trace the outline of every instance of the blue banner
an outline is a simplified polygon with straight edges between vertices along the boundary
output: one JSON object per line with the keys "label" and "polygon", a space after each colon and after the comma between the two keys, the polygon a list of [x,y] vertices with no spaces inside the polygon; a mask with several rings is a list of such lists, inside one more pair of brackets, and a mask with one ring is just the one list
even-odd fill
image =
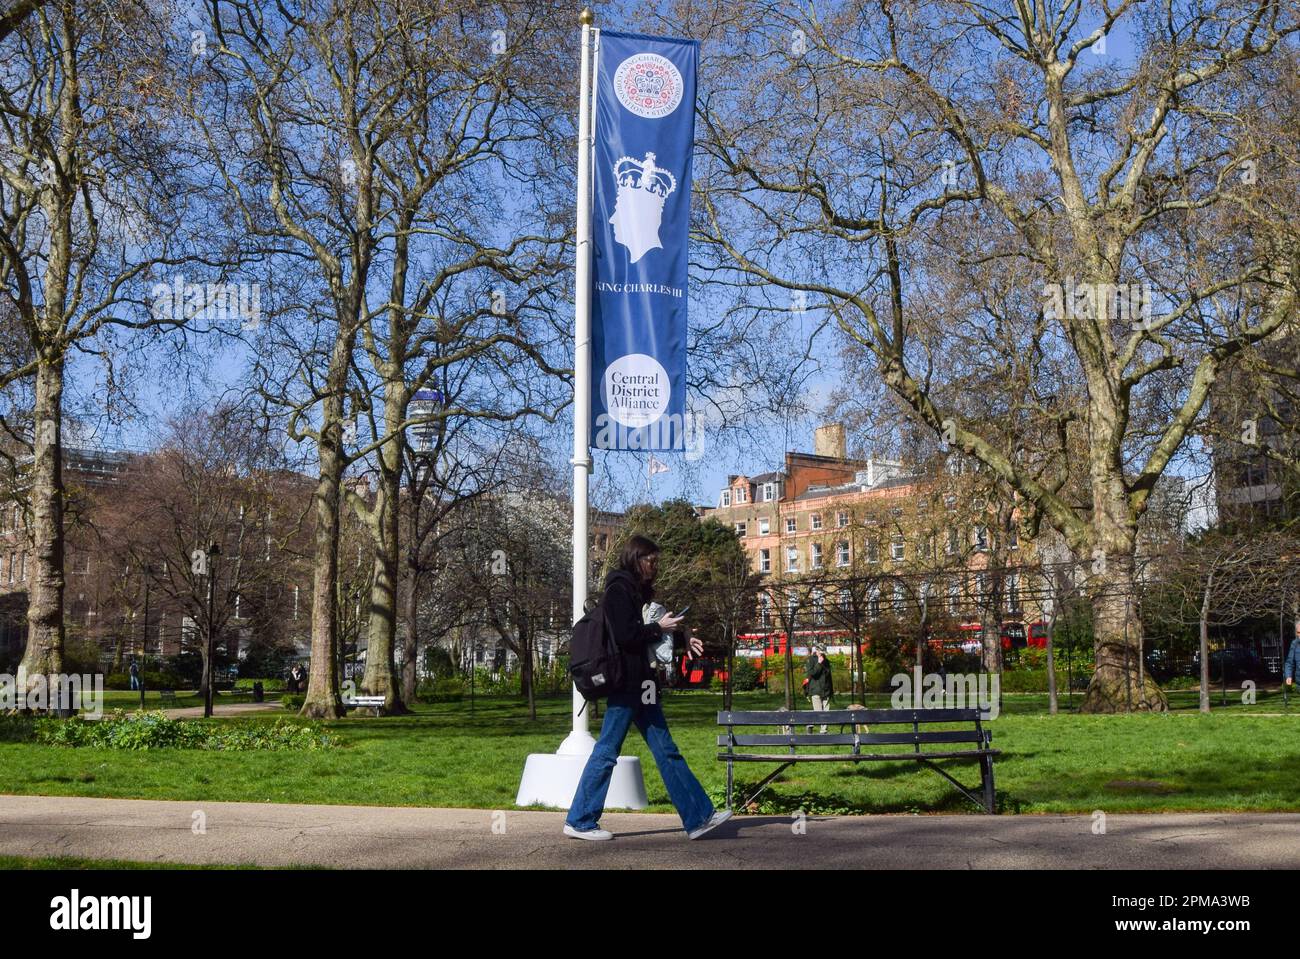
{"label": "blue banner", "polygon": [[592,281],[592,446],[605,449],[678,450],[684,448],[686,369],[688,237],[698,42],[601,31],[596,69]]}

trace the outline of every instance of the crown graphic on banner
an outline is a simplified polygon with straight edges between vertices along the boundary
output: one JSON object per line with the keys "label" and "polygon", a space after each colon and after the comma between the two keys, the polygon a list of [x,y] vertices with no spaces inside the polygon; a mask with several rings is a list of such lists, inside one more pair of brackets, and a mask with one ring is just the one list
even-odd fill
{"label": "crown graphic on banner", "polygon": [[637,93],[641,96],[657,98],[664,87],[665,79],[662,75],[641,73],[636,76],[634,81]]}
{"label": "crown graphic on banner", "polygon": [[644,161],[639,161],[625,156],[620,158],[615,165],[615,175],[619,187],[644,190],[660,198],[665,198],[676,189],[676,178],[668,171],[655,165],[655,153],[646,153]]}

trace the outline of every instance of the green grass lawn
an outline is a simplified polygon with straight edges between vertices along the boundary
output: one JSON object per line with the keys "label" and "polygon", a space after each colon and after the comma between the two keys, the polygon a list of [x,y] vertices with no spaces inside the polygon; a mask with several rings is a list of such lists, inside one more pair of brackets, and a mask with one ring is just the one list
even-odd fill
{"label": "green grass lawn", "polygon": [[[567,698],[542,700],[534,723],[519,700],[479,697],[472,713],[469,702],[418,706],[413,717],[355,717],[323,725],[343,743],[340,749],[312,752],[111,751],[11,743],[0,743],[0,765],[6,772],[4,791],[15,793],[193,800],[512,808],[526,755],[555,750],[569,726]],[[1004,751],[996,766],[999,805],[1004,811],[1029,813],[1246,810],[1300,811],[1300,703],[1284,711],[1280,698],[1263,695],[1255,706],[1234,705],[1205,717],[1195,711],[1196,693],[1175,694],[1176,710],[1168,714],[1119,716],[1047,715],[1045,695],[1006,695],[1001,716],[991,724],[995,746]],[[767,796],[762,812],[802,809],[810,813],[977,812],[975,808],[938,775],[909,763],[821,764],[794,766]],[[707,693],[669,694],[666,709],[674,737],[707,790],[721,802],[726,766],[715,758],[716,715],[722,697]],[[623,752],[641,757],[652,811],[672,811],[645,742],[633,730]],[[777,699],[756,692],[737,697],[736,708],[776,708]],[[959,780],[978,783],[977,769],[970,763],[950,765]],[[737,766],[741,781],[758,781],[769,766]],[[211,722],[265,722],[264,714]],[[884,696],[871,698],[871,706],[886,706]]]}

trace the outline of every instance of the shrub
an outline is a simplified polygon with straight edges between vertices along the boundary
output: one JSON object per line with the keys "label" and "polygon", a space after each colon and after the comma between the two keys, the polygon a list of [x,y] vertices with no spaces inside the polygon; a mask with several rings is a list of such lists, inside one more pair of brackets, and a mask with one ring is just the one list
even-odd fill
{"label": "shrub", "polygon": [[128,673],[114,673],[106,676],[104,682],[104,688],[108,690],[128,690],[131,688],[130,683],[130,677]]}
{"label": "shrub", "polygon": [[305,694],[286,694],[280,698],[281,706],[288,710],[296,711],[302,708],[305,701]]}
{"label": "shrub", "polygon": [[261,683],[265,692],[282,692],[285,688],[285,681],[281,679],[247,677],[235,680],[234,689],[244,691],[252,691],[254,683]]}
{"label": "shrub", "polygon": [[49,745],[106,749],[139,750],[171,748],[229,751],[279,750],[314,750],[336,745],[316,724],[292,722],[281,717],[270,723],[248,722],[232,726],[207,724],[199,721],[170,719],[161,711],[126,714],[117,709],[111,716],[100,721],[46,719],[37,720],[36,735],[39,742]]}
{"label": "shrub", "polygon": [[745,657],[736,657],[733,661],[732,686],[734,691],[746,692],[754,690],[758,686],[759,672],[753,661]]}
{"label": "shrub", "polygon": [[[1047,692],[1047,674],[1045,669],[1004,669],[1000,682],[1000,688],[1002,692]],[[1058,669],[1058,689],[1062,686],[1064,676]]]}
{"label": "shrub", "polygon": [[36,717],[15,713],[0,714],[0,742],[29,742],[35,740],[35,727]]}
{"label": "shrub", "polygon": [[145,688],[150,690],[183,688],[187,685],[180,676],[170,671],[145,670],[141,675]]}
{"label": "shrub", "polygon": [[438,678],[431,683],[427,681],[421,684],[417,692],[417,700],[424,703],[455,702],[460,701],[466,693],[467,683],[461,677]]}
{"label": "shrub", "polygon": [[455,667],[449,651],[442,646],[430,646],[425,649],[424,657],[426,671],[436,679],[451,677],[455,671]]}

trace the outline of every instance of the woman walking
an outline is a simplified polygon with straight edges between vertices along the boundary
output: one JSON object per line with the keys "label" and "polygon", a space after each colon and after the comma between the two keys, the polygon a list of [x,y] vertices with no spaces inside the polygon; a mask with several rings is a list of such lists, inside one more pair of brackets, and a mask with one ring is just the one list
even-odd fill
{"label": "woman walking", "polygon": [[[605,619],[622,654],[624,677],[623,688],[610,692],[600,736],[585,767],[567,817],[564,832],[569,837],[592,840],[612,840],[613,834],[598,827],[615,764],[631,725],[635,724],[650,748],[672,802],[690,839],[697,839],[731,817],[731,810],[716,810],[671,738],[659,699],[659,691],[649,661],[649,648],[682,622],[681,615],[666,615],[654,623],[644,624],[641,610],[654,596],[653,584],[658,569],[659,547],[646,537],[633,536],[621,551],[618,567],[607,576],[604,595]],[[703,646],[697,638],[689,639],[689,655],[700,655]]]}

